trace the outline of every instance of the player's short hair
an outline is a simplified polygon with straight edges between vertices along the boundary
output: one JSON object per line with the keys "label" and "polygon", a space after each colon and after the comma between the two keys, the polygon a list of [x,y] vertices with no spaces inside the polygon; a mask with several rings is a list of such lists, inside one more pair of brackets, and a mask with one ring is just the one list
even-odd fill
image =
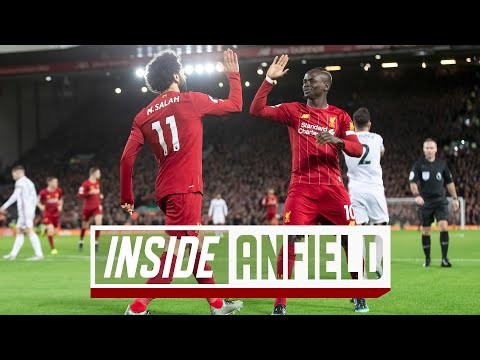
{"label": "player's short hair", "polygon": [[53,180],[58,178],[54,176],[50,176],[46,178],[47,182],[48,183]]}
{"label": "player's short hair", "polygon": [[433,140],[435,139],[428,137],[430,138],[426,138],[423,143],[425,144],[427,142],[435,142],[433,143],[437,144],[436,140]]}
{"label": "player's short hair", "polygon": [[167,49],[159,53],[146,65],[144,78],[145,77],[146,84],[149,90],[155,93],[161,93],[168,89],[174,80],[174,74],[179,74],[182,64],[181,66],[180,58],[174,51]]}
{"label": "player's short hair", "polygon": [[97,166],[93,166],[95,167],[91,167],[89,171],[90,176],[91,175],[98,170],[99,170],[101,169]]}
{"label": "player's short hair", "polygon": [[12,169],[11,171],[14,172],[14,171],[21,170],[25,171],[25,168],[21,165],[15,165]]}
{"label": "player's short hair", "polygon": [[331,86],[333,83],[333,78],[330,72],[324,68],[322,67],[316,67],[312,69],[308,72],[315,71],[322,73],[327,79]]}
{"label": "player's short hair", "polygon": [[370,120],[370,114],[369,110],[365,107],[359,107],[361,108],[357,109],[353,115],[353,119],[355,124],[357,128],[363,128],[367,125]]}

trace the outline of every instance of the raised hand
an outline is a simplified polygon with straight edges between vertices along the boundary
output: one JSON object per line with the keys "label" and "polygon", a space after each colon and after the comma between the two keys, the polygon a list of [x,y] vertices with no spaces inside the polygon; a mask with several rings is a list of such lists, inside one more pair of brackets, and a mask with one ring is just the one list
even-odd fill
{"label": "raised hand", "polygon": [[287,73],[289,69],[285,69],[286,64],[287,66],[288,60],[288,55],[281,55],[280,58],[277,56],[275,57],[273,62],[270,66],[268,70],[266,75],[273,80],[274,80],[281,77]]}
{"label": "raised hand", "polygon": [[235,72],[239,72],[239,67],[237,54],[232,51],[231,49],[227,49],[224,53],[224,62],[223,64],[219,63],[219,64],[222,68],[224,73],[228,76],[230,73]]}

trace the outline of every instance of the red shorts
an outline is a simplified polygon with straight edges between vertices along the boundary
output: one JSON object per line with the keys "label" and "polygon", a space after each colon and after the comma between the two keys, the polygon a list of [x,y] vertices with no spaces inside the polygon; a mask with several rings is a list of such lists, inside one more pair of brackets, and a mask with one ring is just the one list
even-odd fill
{"label": "red shorts", "polygon": [[87,209],[84,208],[82,211],[82,221],[87,221],[92,217],[103,214],[102,210],[102,206],[100,204],[100,206],[95,208]]}
{"label": "red shorts", "polygon": [[267,212],[266,216],[266,220],[271,220],[275,218],[276,217],[276,213],[269,213]]}
{"label": "red shorts", "polygon": [[42,220],[43,224],[47,225],[52,224],[56,229],[59,225],[59,215],[42,214]]}
{"label": "red shorts", "polygon": [[[202,197],[202,193],[183,193],[181,194],[175,194],[167,195],[157,202],[157,204],[161,210],[165,213],[166,217],[165,225],[201,225]],[[194,236],[198,236],[198,230],[184,230],[182,231],[166,231],[167,234],[171,236],[186,236],[184,235]]]}
{"label": "red shorts", "polygon": [[346,189],[342,186],[321,186],[298,184],[290,187],[284,207],[284,225],[356,225],[353,211],[351,207],[350,197]]}

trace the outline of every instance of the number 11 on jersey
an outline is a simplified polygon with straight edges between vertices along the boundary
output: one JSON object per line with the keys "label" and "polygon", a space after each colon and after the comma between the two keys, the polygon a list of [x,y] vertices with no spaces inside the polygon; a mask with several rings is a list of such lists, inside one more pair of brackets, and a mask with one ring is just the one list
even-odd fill
{"label": "number 11 on jersey", "polygon": [[[172,139],[173,151],[179,151],[180,147],[178,132],[174,115],[166,117],[166,125],[170,125],[170,130],[172,135]],[[152,129],[158,132],[159,142],[162,147],[164,151],[164,156],[168,155],[168,150],[167,145],[165,141],[164,134],[161,126],[160,121],[155,121],[157,122],[152,123]]]}

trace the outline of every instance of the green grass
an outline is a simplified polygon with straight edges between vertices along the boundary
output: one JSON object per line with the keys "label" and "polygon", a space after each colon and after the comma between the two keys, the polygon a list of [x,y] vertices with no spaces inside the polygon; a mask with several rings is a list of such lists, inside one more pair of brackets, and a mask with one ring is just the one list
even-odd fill
{"label": "green grass", "polygon": [[[450,247],[449,256],[453,268],[440,268],[440,249],[438,232],[432,233],[432,267],[423,269],[423,252],[421,246],[420,233],[416,231],[392,231],[392,290],[381,298],[368,300],[370,314],[480,314],[479,278],[480,274],[480,245],[477,231],[460,231],[450,231]],[[45,261],[29,262],[24,260],[34,254],[27,237],[16,261],[6,261],[0,258],[0,314],[122,314],[131,299],[91,299],[89,288],[89,248],[88,244],[81,255],[78,251],[76,237],[57,237],[56,242],[59,252],[58,256],[46,255]],[[288,314],[355,314],[348,299],[288,299]],[[205,299],[158,299],[153,301],[149,309],[155,314],[209,314],[209,309]],[[269,314],[272,309],[273,299],[244,299],[244,307],[239,315],[262,314]],[[13,237],[0,237],[0,255],[10,252],[13,242]],[[44,254],[50,254],[46,238],[41,238]],[[214,267],[225,263],[224,259],[219,258]]]}

